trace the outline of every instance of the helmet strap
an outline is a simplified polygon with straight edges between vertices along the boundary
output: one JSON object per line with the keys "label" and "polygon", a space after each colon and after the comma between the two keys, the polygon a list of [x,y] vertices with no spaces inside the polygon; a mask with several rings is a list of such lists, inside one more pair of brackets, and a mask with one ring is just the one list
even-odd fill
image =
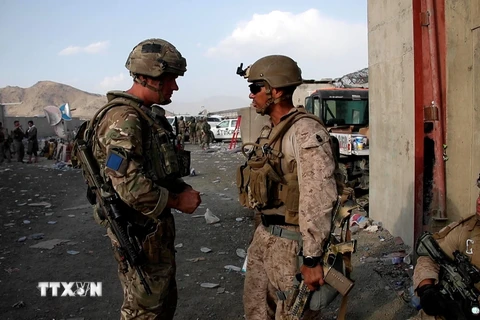
{"label": "helmet strap", "polygon": [[163,86],[163,82],[160,81],[160,86],[158,89],[153,86],[149,85],[145,80],[140,80],[136,74],[133,79],[134,81],[135,82],[148,89],[155,92],[159,95],[159,101],[161,102],[157,103],[161,105],[166,105],[170,103],[171,103],[171,99],[165,99],[161,90],[162,86]]}
{"label": "helmet strap", "polygon": [[267,96],[267,100],[263,108],[257,108],[257,113],[261,114],[262,116],[265,115],[267,108],[271,106],[279,103],[284,100],[287,100],[291,98],[291,95],[282,95],[281,97],[273,99],[275,98],[272,97],[271,86],[267,83],[269,82],[264,81],[265,92]]}

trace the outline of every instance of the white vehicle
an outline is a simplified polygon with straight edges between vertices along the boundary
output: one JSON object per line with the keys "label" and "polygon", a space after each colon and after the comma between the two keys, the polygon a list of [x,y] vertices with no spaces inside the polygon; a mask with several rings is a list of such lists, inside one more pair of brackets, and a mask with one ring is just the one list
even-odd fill
{"label": "white vehicle", "polygon": [[[236,127],[237,119],[228,119],[224,120],[219,123],[214,127],[212,126],[211,130],[212,130],[214,134],[215,140],[230,140],[232,139],[235,128]],[[238,132],[237,139],[240,140],[241,136],[240,127]]]}
{"label": "white vehicle", "polygon": [[224,120],[224,117],[217,115],[209,115],[211,116],[207,116],[207,123],[211,126],[212,132],[220,122]]}

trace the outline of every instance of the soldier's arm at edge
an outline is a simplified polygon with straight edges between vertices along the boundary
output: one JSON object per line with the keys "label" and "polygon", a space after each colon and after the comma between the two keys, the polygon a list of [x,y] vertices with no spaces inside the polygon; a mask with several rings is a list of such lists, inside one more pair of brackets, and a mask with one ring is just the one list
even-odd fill
{"label": "soldier's arm at edge", "polygon": [[[294,149],[296,154],[300,196],[299,207],[299,219],[300,229],[303,239],[303,252],[304,256],[322,256],[324,245],[329,236],[330,232],[331,216],[334,203],[337,197],[336,183],[334,178],[334,174],[335,165],[331,148],[329,142],[329,136],[320,124],[308,118],[306,122],[299,121],[293,126],[296,128],[295,133]],[[317,134],[321,134],[323,141],[317,140]]]}

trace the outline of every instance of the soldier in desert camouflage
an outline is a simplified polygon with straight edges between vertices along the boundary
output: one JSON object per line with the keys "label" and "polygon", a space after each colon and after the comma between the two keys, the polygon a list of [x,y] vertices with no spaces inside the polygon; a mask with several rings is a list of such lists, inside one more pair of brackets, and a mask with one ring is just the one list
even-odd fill
{"label": "soldier in desert camouflage", "polygon": [[[126,205],[126,213],[135,227],[141,230],[142,246],[147,257],[147,264],[143,267],[147,282],[153,293],[148,296],[133,268],[125,268],[125,260],[116,249],[120,245],[109,227],[106,231],[111,239],[116,258],[119,262],[119,276],[124,292],[124,300],[121,309],[121,319],[173,319],[177,302],[176,272],[174,243],[175,233],[174,218],[171,212],[172,207],[186,213],[193,213],[201,202],[199,193],[182,181],[169,165],[176,161],[176,154],[168,137],[172,130],[160,105],[168,104],[174,91],[178,90],[176,79],[186,71],[186,61],[173,45],[161,39],[148,39],[135,46],[127,59],[126,66],[133,78],[132,88],[126,91],[112,91],[107,94],[109,103],[118,103],[97,116],[93,146],[93,151],[102,171],[102,175],[110,183]],[[108,221],[102,219],[98,207],[94,218],[101,224],[108,227]],[[111,158],[122,159],[122,165],[114,168],[107,161]],[[148,121],[153,121],[160,129],[150,126]]]}
{"label": "soldier in desert camouflage", "polygon": [[[296,62],[285,56],[275,55],[261,58],[245,70],[243,74],[251,84],[249,97],[257,113],[269,116],[269,120],[263,128],[246,165],[239,168],[237,175],[237,183],[240,193],[240,202],[245,206],[255,209],[261,216],[262,223],[257,227],[252,241],[248,249],[246,274],[243,300],[246,320],[286,319],[288,312],[285,301],[281,299],[278,293],[287,292],[292,288],[294,276],[301,271],[305,282],[311,290],[317,289],[324,284],[323,270],[321,264],[324,245],[329,236],[332,210],[337,197],[337,189],[334,176],[335,162],[330,143],[330,136],[317,117],[306,115],[304,110],[295,108],[292,102],[292,96],[296,87],[302,83],[301,71]],[[307,310],[303,319],[312,319],[319,316],[319,312]]]}
{"label": "soldier in desert camouflage", "polygon": [[[438,286],[439,276],[439,267],[429,256],[420,256],[415,267],[413,280],[416,293],[420,298],[420,302],[422,309],[417,315],[409,320],[466,319],[478,319],[479,317],[470,316],[464,317],[460,316],[463,307],[460,301],[454,301],[442,295]],[[480,268],[480,193],[476,201],[476,213],[460,221],[452,223],[434,235],[441,249],[452,259],[454,250],[458,250],[469,257],[470,262],[478,268]],[[477,181],[477,185],[480,189],[480,175]],[[480,290],[480,283],[476,283],[476,287]]]}

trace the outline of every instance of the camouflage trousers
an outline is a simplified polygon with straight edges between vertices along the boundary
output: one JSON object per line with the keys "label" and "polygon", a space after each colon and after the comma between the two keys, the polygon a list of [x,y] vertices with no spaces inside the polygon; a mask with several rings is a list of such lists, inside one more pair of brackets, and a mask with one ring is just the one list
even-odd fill
{"label": "camouflage trousers", "polygon": [[[129,267],[127,272],[124,272],[125,268],[124,264],[116,251],[115,257],[119,263],[119,277],[123,288],[124,296],[124,300],[121,309],[121,320],[129,320],[133,319],[144,320],[152,320],[156,319],[169,320],[173,319],[176,310],[177,302],[177,288],[175,277],[176,272],[174,242],[175,234],[173,216],[170,213],[157,224],[155,231],[147,235],[143,243],[143,248],[147,256],[148,263],[142,267],[147,282],[153,294],[148,296],[135,270]],[[114,250],[118,247],[118,243],[116,239],[109,229],[106,230],[111,239]]]}
{"label": "camouflage trousers", "polygon": [[[247,269],[244,287],[244,293],[243,298],[245,315],[247,320],[285,320],[289,312],[286,309],[285,302],[278,299],[276,293],[278,291],[287,291],[291,289],[293,284],[293,280],[298,269],[297,265],[298,257],[299,245],[297,241],[282,238],[269,234],[263,225],[259,225],[255,232],[253,240],[248,249],[247,256]],[[315,312],[307,310],[303,318],[309,320],[320,319],[320,312]],[[286,226],[282,228],[298,232],[298,227],[292,226]]]}

